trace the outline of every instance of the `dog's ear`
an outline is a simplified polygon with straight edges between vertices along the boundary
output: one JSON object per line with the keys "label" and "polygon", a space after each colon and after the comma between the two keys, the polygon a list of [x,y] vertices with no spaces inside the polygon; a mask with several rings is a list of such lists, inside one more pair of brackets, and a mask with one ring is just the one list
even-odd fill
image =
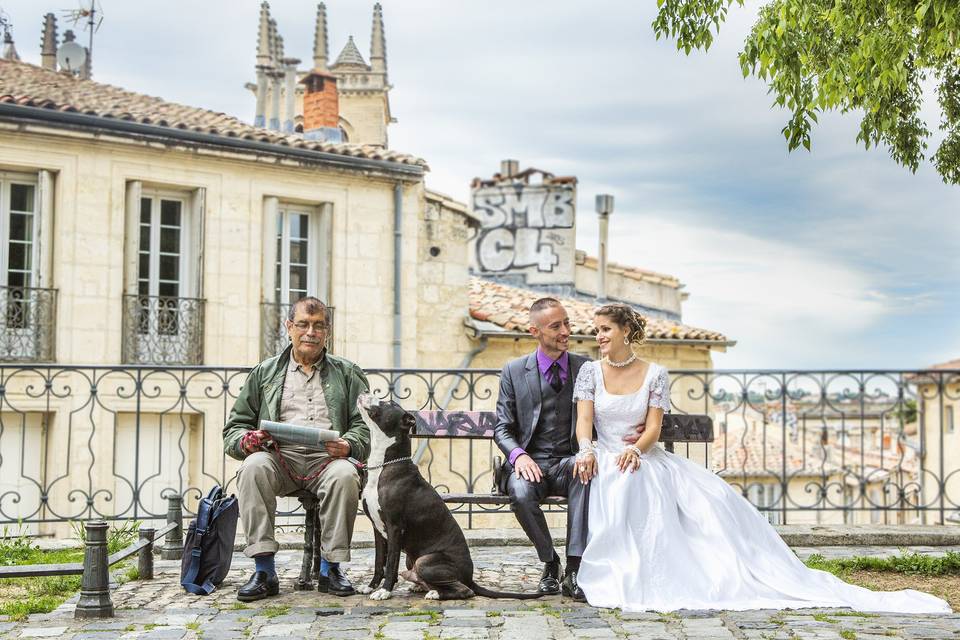
{"label": "dog's ear", "polygon": [[408,412],[404,412],[401,422],[402,426],[410,433],[414,432],[416,428],[416,420],[413,414]]}

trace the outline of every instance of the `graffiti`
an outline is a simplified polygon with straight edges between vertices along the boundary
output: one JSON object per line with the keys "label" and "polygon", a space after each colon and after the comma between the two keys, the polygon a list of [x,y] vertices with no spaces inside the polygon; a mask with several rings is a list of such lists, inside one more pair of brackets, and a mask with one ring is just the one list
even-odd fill
{"label": "graffiti", "polygon": [[532,275],[536,282],[572,282],[575,235],[575,188],[570,184],[550,185],[506,184],[475,189],[472,196],[474,213],[478,216],[482,227],[475,246],[475,267],[479,272],[500,274],[514,272],[527,274],[528,280]]}
{"label": "graffiti", "polygon": [[492,437],[496,421],[495,414],[491,412],[475,411],[457,411],[423,410],[414,413],[416,420],[416,428],[415,435],[420,436],[443,437]]}

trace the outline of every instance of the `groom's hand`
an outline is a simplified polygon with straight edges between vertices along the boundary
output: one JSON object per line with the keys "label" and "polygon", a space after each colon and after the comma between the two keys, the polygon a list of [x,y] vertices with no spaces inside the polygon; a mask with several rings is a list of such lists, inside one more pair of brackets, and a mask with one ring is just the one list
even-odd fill
{"label": "groom's hand", "polygon": [[621,439],[628,445],[635,445],[639,439],[645,429],[645,425],[638,425],[634,431],[627,434]]}
{"label": "groom's hand", "polygon": [[528,454],[521,454],[514,462],[514,468],[517,478],[521,477],[531,482],[539,483],[542,478],[542,472],[540,468]]}

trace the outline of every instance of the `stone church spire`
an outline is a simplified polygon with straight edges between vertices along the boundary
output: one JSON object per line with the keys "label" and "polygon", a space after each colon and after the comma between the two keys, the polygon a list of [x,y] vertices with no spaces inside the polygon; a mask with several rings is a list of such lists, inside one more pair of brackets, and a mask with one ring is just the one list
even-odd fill
{"label": "stone church spire", "polygon": [[57,64],[56,60],[58,43],[57,40],[57,27],[55,13],[46,13],[44,20],[44,24],[41,45],[41,64],[42,68],[56,71]]}
{"label": "stone church spire", "polygon": [[371,69],[373,72],[386,74],[387,70],[386,55],[386,47],[381,4],[376,2],[373,11],[373,21],[371,33],[371,47],[370,51]]}
{"label": "stone church spire", "polygon": [[272,42],[271,23],[268,2],[262,2],[260,8],[256,63],[259,66],[269,66],[272,62]]}
{"label": "stone church spire", "polygon": [[17,61],[21,59],[16,49],[12,34],[8,29],[4,29],[4,34],[2,58],[6,60]]}
{"label": "stone church spire", "polygon": [[326,5],[322,2],[318,4],[316,22],[313,59],[315,70],[327,71],[329,55],[326,10]]}

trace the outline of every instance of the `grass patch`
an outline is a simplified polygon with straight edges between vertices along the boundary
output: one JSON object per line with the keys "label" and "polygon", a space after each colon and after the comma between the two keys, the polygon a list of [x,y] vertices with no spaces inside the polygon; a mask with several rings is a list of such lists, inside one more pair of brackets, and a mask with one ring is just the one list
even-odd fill
{"label": "grass patch", "polygon": [[245,603],[237,601],[232,603],[228,610],[244,610],[252,608]]}
{"label": "grass patch", "polygon": [[0,580],[0,615],[8,615],[12,621],[21,621],[31,614],[51,612],[80,589],[81,576],[53,576],[46,577],[4,579]]}
{"label": "grass patch", "polygon": [[127,569],[123,574],[126,582],[139,580],[140,576],[139,573],[139,569],[136,565]]}
{"label": "grass patch", "polygon": [[839,622],[837,619],[831,617],[826,614],[813,614],[813,619],[820,622],[825,622],[835,624]]}
{"label": "grass patch", "polygon": [[258,614],[269,619],[285,615],[289,612],[291,606],[285,605],[278,605],[276,606],[271,606],[263,608]]}
{"label": "grass patch", "polygon": [[200,623],[198,622],[190,622],[185,625],[186,628],[192,630],[196,631],[200,629]]}
{"label": "grass patch", "polygon": [[498,617],[502,615],[501,611],[497,610],[488,610],[486,613],[486,617]]}
{"label": "grass patch", "polygon": [[854,571],[886,572],[933,576],[960,575],[960,553],[951,551],[938,558],[913,552],[884,558],[866,557],[858,557],[828,560],[819,554],[811,555],[805,563],[808,567],[829,572],[841,578]]}
{"label": "grass patch", "polygon": [[844,630],[839,633],[840,637],[844,640],[856,640],[856,633],[851,630]]}
{"label": "grass patch", "polygon": [[160,626],[155,623],[149,623],[144,625],[144,631],[148,631],[152,630]]}

